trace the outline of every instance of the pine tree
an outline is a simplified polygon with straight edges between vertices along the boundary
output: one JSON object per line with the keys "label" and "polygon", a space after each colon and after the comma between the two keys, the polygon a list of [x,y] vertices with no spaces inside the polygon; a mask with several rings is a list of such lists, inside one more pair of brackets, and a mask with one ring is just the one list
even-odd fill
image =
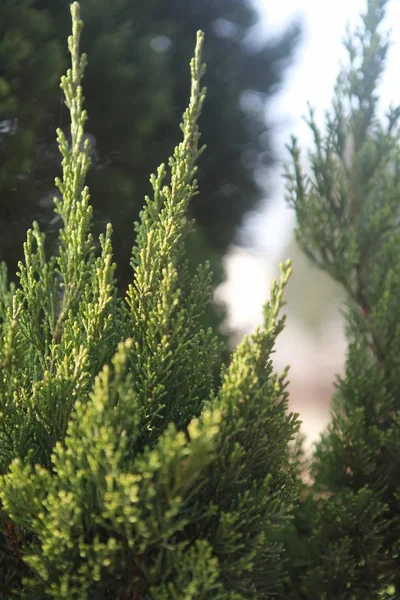
{"label": "pine tree", "polygon": [[270,300],[264,308],[264,327],[245,339],[233,355],[229,368],[223,368],[218,389],[214,389],[213,373],[219,350],[212,331],[201,330],[200,318],[211,298],[209,266],[200,266],[195,277],[189,278],[184,239],[193,226],[187,214],[190,199],[197,193],[196,161],[201,151],[197,123],[206,93],[199,84],[205,69],[201,62],[202,33],[198,33],[195,55],[191,63],[191,96],[181,126],[183,137],[172,157],[151,176],[152,196],[147,198],[136,229],[137,239],[131,258],[133,277],[125,298],[119,296],[114,273],[111,224],[99,238],[100,252],[97,256],[91,229],[92,210],[85,178],[90,165],[89,142],[83,139],[86,119],[81,82],[87,58],[79,55],[80,20],[78,3],[72,5],[73,32],[69,42],[72,64],[61,84],[71,117],[70,136],[58,130],[58,142],[62,157],[62,177],[55,181],[61,194],[55,201],[55,212],[62,220],[57,254],[47,257],[44,236],[36,222],[28,232],[16,288],[8,283],[4,264],[0,272],[0,317],[1,321],[0,436],[0,558],[2,598],[42,599],[239,600],[279,595],[285,576],[282,546],[276,541],[296,496],[295,472],[289,463],[288,443],[299,427],[295,416],[287,413],[286,372],[279,376],[273,372],[271,355],[276,337],[284,326],[282,294],[290,273],[290,263],[284,264],[280,283],[273,282]]}
{"label": "pine tree", "polygon": [[389,47],[388,38],[380,32],[388,0],[369,0],[360,27],[346,39],[349,61],[339,77],[332,110],[327,116],[325,133],[320,132],[311,110],[309,123],[314,136],[315,149],[311,154],[311,176],[304,176],[297,141],[292,142],[293,169],[289,172],[289,200],[297,213],[297,241],[314,264],[328,273],[343,286],[348,298],[346,313],[348,348],[344,375],[338,379],[332,405],[332,422],[317,447],[312,466],[314,481],[297,514],[297,536],[289,537],[288,545],[300,549],[292,564],[292,588],[286,597],[311,600],[400,599],[400,346],[400,241],[399,214],[400,180],[399,108],[390,108],[383,123],[377,117],[378,96],[377,90]]}

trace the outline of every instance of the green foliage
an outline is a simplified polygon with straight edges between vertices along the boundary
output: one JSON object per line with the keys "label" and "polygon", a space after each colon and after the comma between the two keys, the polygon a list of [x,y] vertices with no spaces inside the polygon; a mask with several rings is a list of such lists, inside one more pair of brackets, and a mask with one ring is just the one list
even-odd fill
{"label": "green foliage", "polygon": [[[350,600],[400,597],[399,551],[400,529],[400,419],[399,321],[400,261],[399,198],[400,194],[400,108],[390,108],[383,124],[377,118],[377,87],[384,67],[389,41],[379,31],[385,14],[386,0],[369,0],[360,28],[346,42],[350,62],[339,77],[332,112],[326,116],[326,134],[320,133],[311,110],[309,123],[314,135],[315,149],[311,154],[311,176],[303,175],[297,141],[292,142],[293,169],[289,174],[289,200],[295,209],[298,223],[297,241],[312,261],[342,285],[348,296],[347,323],[348,349],[345,372],[338,380],[332,408],[332,422],[317,447],[312,469],[315,481],[301,509],[308,516],[308,526],[298,530],[299,542],[303,547],[307,533],[309,537],[306,562],[294,569],[292,590],[287,595],[294,598]],[[314,515],[306,509],[310,502],[316,504]]]}
{"label": "green foliage", "polygon": [[19,287],[8,286],[4,266],[0,272],[1,359],[0,398],[0,590],[4,598],[58,599],[241,600],[279,595],[285,578],[282,545],[277,541],[297,494],[296,473],[289,463],[289,443],[299,427],[295,416],[287,413],[286,373],[274,375],[271,357],[275,340],[284,325],[282,293],[290,274],[290,263],[281,267],[281,283],[274,282],[264,312],[264,327],[240,345],[215,388],[213,374],[220,350],[212,332],[201,329],[201,318],[212,298],[209,266],[200,266],[195,277],[190,277],[184,242],[193,226],[187,214],[190,199],[197,193],[196,162],[201,152],[197,123],[206,93],[199,83],[205,70],[201,62],[202,33],[198,33],[195,55],[191,63],[191,97],[181,125],[183,136],[172,157],[151,178],[152,196],[147,198],[136,229],[138,239],[132,253],[133,280],[124,298],[118,296],[112,252],[111,224],[100,237],[98,254],[91,231],[92,210],[85,178],[90,165],[90,144],[84,138],[85,115],[81,82],[87,58],[79,55],[80,20],[78,3],[72,4],[73,32],[68,44],[73,63],[61,85],[71,118],[70,137],[58,130],[58,143],[62,158],[62,178],[55,180],[61,196],[55,199],[55,210],[62,220],[57,254],[47,257],[44,235],[36,222],[28,233],[24,248],[25,260],[19,264]]}
{"label": "green foliage", "polygon": [[[138,217],[144,196],[150,193],[148,175],[171,153],[179,138],[179,124],[188,93],[186,71],[197,29],[202,29],[207,37],[206,58],[208,66],[206,78],[210,92],[201,119],[202,136],[209,150],[202,158],[198,172],[201,194],[193,199],[189,210],[198,227],[187,239],[188,255],[193,272],[206,258],[212,261],[215,284],[223,278],[221,258],[232,241],[245,213],[254,208],[264,193],[255,182],[254,171],[272,164],[270,125],[265,122],[265,105],[280,83],[297,41],[299,27],[291,27],[281,36],[252,45],[248,43],[259,15],[250,0],[86,0],[82,5],[82,15],[86,25],[82,35],[82,46],[91,58],[85,76],[85,98],[90,118],[87,131],[92,143],[92,167],[88,175],[94,211],[93,230],[96,239],[107,222],[112,222],[115,233],[113,247],[117,265],[118,285],[124,293],[131,278],[128,258],[134,239],[132,224]],[[0,257],[8,265],[13,279],[27,229],[35,218],[46,233],[47,249],[52,251],[59,224],[52,211],[53,181],[58,165],[58,149],[54,141],[54,131],[58,126],[67,131],[69,116],[56,85],[66,68],[64,46],[69,30],[69,0],[0,0],[0,130],[6,120],[12,120],[14,134],[0,131]],[[250,99],[245,108],[241,100]]]}

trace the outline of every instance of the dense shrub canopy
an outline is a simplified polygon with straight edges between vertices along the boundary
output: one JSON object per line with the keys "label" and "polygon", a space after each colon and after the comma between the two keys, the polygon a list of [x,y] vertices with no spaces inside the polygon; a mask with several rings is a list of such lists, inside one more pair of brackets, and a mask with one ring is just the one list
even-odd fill
{"label": "dense shrub canopy", "polygon": [[71,117],[71,138],[58,130],[58,142],[62,157],[62,178],[55,181],[62,197],[55,200],[55,210],[62,220],[57,255],[46,256],[44,238],[36,222],[27,235],[17,290],[7,285],[5,267],[1,273],[1,336],[0,424],[1,586],[7,598],[58,599],[228,599],[262,598],[281,590],[284,578],[283,547],[276,540],[296,495],[294,472],[289,464],[288,443],[299,427],[295,416],[288,414],[285,376],[274,375],[271,358],[274,342],[285,321],[278,315],[291,265],[282,266],[281,284],[274,282],[264,314],[264,328],[243,341],[222,373],[219,386],[215,390],[213,373],[219,350],[213,332],[201,329],[200,318],[211,297],[209,266],[200,266],[195,277],[189,278],[184,241],[192,226],[187,216],[188,202],[197,191],[196,162],[199,155],[197,123],[206,93],[199,84],[204,71],[201,59],[202,33],[198,34],[195,55],[191,63],[191,97],[181,125],[183,136],[172,157],[151,177],[152,197],[147,198],[137,228],[137,241],[132,253],[133,279],[124,299],[117,294],[112,257],[111,224],[100,238],[100,254],[96,256],[91,230],[92,210],[85,178],[90,164],[88,140],[84,141],[85,115],[81,82],[87,58],[79,56],[79,5],[72,4],[73,34],[68,40],[72,64],[61,84]]}
{"label": "dense shrub canopy", "polygon": [[308,558],[301,557],[295,576],[294,598],[352,600],[400,597],[399,553],[400,549],[400,365],[400,311],[398,299],[400,292],[400,161],[399,128],[400,108],[390,108],[383,123],[377,119],[378,89],[389,46],[387,37],[380,32],[388,0],[369,0],[358,30],[346,40],[349,62],[339,77],[332,110],[327,116],[325,134],[318,130],[312,110],[309,121],[314,137],[315,149],[311,154],[311,176],[304,176],[296,139],[291,146],[294,167],[289,176],[290,201],[295,209],[298,223],[297,240],[310,259],[343,286],[348,298],[346,331],[349,343],[344,374],[338,379],[332,406],[332,422],[317,447],[312,467],[315,483],[298,516],[299,545]]}

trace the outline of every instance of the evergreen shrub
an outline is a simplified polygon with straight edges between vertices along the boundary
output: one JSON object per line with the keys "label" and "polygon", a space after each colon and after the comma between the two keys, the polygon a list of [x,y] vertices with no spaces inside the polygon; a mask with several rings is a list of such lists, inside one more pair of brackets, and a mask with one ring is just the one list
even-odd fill
{"label": "evergreen shrub", "polygon": [[242,342],[221,372],[220,384],[215,388],[214,369],[220,352],[213,332],[201,329],[200,320],[212,298],[209,265],[200,266],[195,277],[189,278],[184,241],[192,226],[187,214],[189,200],[197,193],[196,162],[201,152],[197,123],[206,93],[199,83],[205,70],[201,62],[202,35],[199,31],[192,65],[190,100],[181,125],[182,139],[171,158],[151,176],[152,197],[147,198],[136,229],[136,243],[131,254],[132,281],[124,299],[118,295],[114,272],[111,224],[100,237],[98,253],[91,232],[92,210],[85,178],[90,165],[89,142],[83,138],[86,119],[81,83],[87,58],[79,53],[81,22],[76,1],[71,7],[73,31],[68,43],[72,64],[61,84],[71,119],[70,133],[57,132],[62,161],[62,176],[56,179],[59,194],[53,205],[62,222],[57,254],[46,256],[44,235],[36,222],[27,234],[17,289],[8,284],[4,264],[0,279],[1,361],[0,396],[0,544],[1,592],[3,599],[132,599],[239,600],[268,597],[282,590],[285,573],[279,537],[296,496],[295,470],[289,463],[289,443],[300,426],[296,417],[287,411],[286,373],[275,375],[271,359],[275,340],[284,325],[282,294],[290,273],[290,264],[283,264],[280,283],[272,282],[271,299],[264,307],[264,326]]}
{"label": "evergreen shrub", "polygon": [[314,150],[310,153],[311,175],[305,174],[297,142],[294,138],[291,147],[293,166],[288,172],[289,200],[297,215],[297,241],[313,263],[329,274],[343,287],[348,299],[345,312],[348,347],[344,374],[337,379],[332,405],[331,423],[318,444],[311,465],[313,485],[302,489],[302,500],[287,540],[290,557],[291,583],[285,597],[312,600],[351,600],[400,599],[400,238],[400,107],[390,107],[383,122],[379,117],[378,89],[389,49],[389,39],[381,30],[389,0],[368,0],[360,26],[344,40],[349,58],[338,79],[332,109],[326,116],[325,132],[320,131],[312,109],[309,122],[314,138]]}
{"label": "evergreen shrub", "polygon": [[17,288],[8,283],[5,265],[0,269],[0,597],[9,600],[258,600],[400,600],[400,275],[400,108],[391,108],[384,123],[378,119],[378,87],[388,50],[388,39],[379,32],[388,0],[369,0],[360,28],[346,40],[349,58],[338,79],[332,111],[327,114],[325,133],[321,133],[311,110],[309,122],[316,144],[310,155],[311,174],[305,174],[296,139],[291,142],[292,166],[287,172],[289,201],[297,214],[297,240],[310,259],[342,285],[348,296],[346,315],[348,346],[345,373],[338,379],[332,405],[332,419],[311,460],[311,482],[303,477],[308,466],[300,443],[291,445],[299,429],[298,417],[288,412],[287,371],[276,375],[271,359],[276,338],[284,326],[283,293],[291,271],[290,261],[281,267],[280,283],[273,281],[261,328],[243,340],[216,382],[214,375],[221,349],[212,331],[202,329],[201,319],[211,300],[211,275],[207,263],[190,276],[184,242],[193,225],[187,215],[189,200],[197,193],[196,162],[202,151],[197,123],[205,97],[201,51],[203,36],[199,31],[191,71],[190,101],[182,121],[182,139],[171,158],[150,179],[153,191],[142,211],[131,258],[132,281],[124,298],[119,295],[114,273],[111,224],[100,238],[98,252],[91,234],[92,210],[85,178],[90,165],[89,144],[84,139],[85,114],[81,83],[87,58],[79,55],[80,18],[78,2],[71,5],[73,32],[69,42],[72,64],[61,84],[71,117],[70,133],[57,132],[62,161],[55,210],[62,220],[57,255],[46,256],[44,236],[35,222],[27,235]]}

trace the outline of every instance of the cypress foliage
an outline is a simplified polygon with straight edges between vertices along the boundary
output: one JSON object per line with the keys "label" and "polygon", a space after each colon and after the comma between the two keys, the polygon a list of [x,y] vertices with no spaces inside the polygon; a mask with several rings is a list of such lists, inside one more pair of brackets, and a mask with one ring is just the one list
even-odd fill
{"label": "cypress foliage", "polygon": [[[121,293],[125,293],[131,277],[129,257],[134,238],[132,224],[138,217],[143,197],[151,191],[147,176],[172,152],[179,139],[179,124],[188,93],[186,71],[197,29],[205,31],[207,43],[204,49],[207,65],[206,80],[210,90],[201,115],[202,138],[208,148],[197,173],[201,194],[190,202],[189,212],[196,220],[196,230],[187,240],[188,256],[194,269],[207,258],[212,263],[215,288],[223,277],[222,257],[233,242],[244,215],[258,205],[265,195],[254,179],[260,169],[270,168],[274,162],[271,131],[265,120],[265,109],[281,83],[298,42],[299,26],[294,24],[283,32],[255,45],[249,43],[260,16],[252,0],[85,0],[81,8],[85,25],[80,45],[91,56],[85,74],[85,105],[91,117],[85,134],[90,136],[92,164],[87,181],[91,190],[94,213],[93,234],[96,239],[108,221],[113,223],[113,256],[117,265],[116,274]],[[35,218],[46,235],[46,249],[53,249],[60,220],[52,212],[53,179],[58,165],[58,150],[54,134],[56,127],[67,128],[69,115],[57,84],[66,67],[65,41],[69,32],[69,0],[0,0],[0,259],[6,262],[13,282],[27,230]],[[218,325],[224,316],[210,306],[205,323]]]}
{"label": "cypress foliage", "polygon": [[[350,62],[339,77],[332,110],[327,116],[325,134],[318,130],[312,110],[309,123],[314,135],[315,150],[310,155],[312,172],[310,177],[303,175],[297,141],[292,142],[293,169],[289,172],[289,200],[297,214],[297,240],[314,264],[323,269],[342,285],[348,295],[347,322],[348,349],[344,376],[338,379],[332,406],[332,423],[317,446],[312,469],[314,483],[308,494],[304,489],[304,500],[297,515],[297,536],[289,537],[293,555],[292,587],[287,597],[312,600],[400,599],[400,416],[400,307],[400,244],[399,213],[400,181],[399,108],[391,108],[382,124],[377,117],[377,88],[383,70],[388,49],[388,39],[379,31],[388,0],[369,0],[360,27],[345,41]],[[293,547],[299,548],[300,555],[296,557]]]}
{"label": "cypress foliage", "polygon": [[8,286],[5,266],[0,271],[1,366],[0,391],[1,414],[0,429],[0,590],[3,598],[86,600],[99,599],[242,600],[280,594],[285,576],[281,545],[276,541],[296,496],[295,472],[289,463],[288,443],[299,427],[295,416],[287,413],[286,372],[280,377],[273,372],[271,355],[276,337],[284,325],[282,294],[290,273],[290,263],[282,266],[281,282],[272,284],[270,300],[264,308],[264,327],[245,339],[233,355],[229,368],[222,368],[220,387],[214,389],[214,370],[219,350],[213,332],[201,330],[200,319],[211,299],[211,281],[208,265],[200,266],[195,277],[189,279],[184,240],[193,225],[186,215],[189,201],[197,193],[196,161],[200,153],[197,122],[206,93],[199,83],[205,69],[201,62],[202,33],[198,34],[195,55],[191,63],[191,97],[181,125],[183,136],[172,157],[151,177],[152,197],[147,199],[136,228],[137,238],[132,254],[133,277],[125,298],[118,297],[112,253],[111,224],[100,238],[100,253],[96,256],[91,232],[92,210],[85,178],[90,165],[88,141],[82,142],[86,118],[81,83],[87,58],[79,55],[80,18],[78,2],[71,6],[73,29],[69,42],[72,64],[61,84],[71,117],[70,133],[57,132],[62,161],[62,178],[55,180],[63,198],[55,200],[55,210],[62,220],[57,255],[46,256],[44,236],[35,222],[24,245],[25,260],[19,266],[19,287]]}

